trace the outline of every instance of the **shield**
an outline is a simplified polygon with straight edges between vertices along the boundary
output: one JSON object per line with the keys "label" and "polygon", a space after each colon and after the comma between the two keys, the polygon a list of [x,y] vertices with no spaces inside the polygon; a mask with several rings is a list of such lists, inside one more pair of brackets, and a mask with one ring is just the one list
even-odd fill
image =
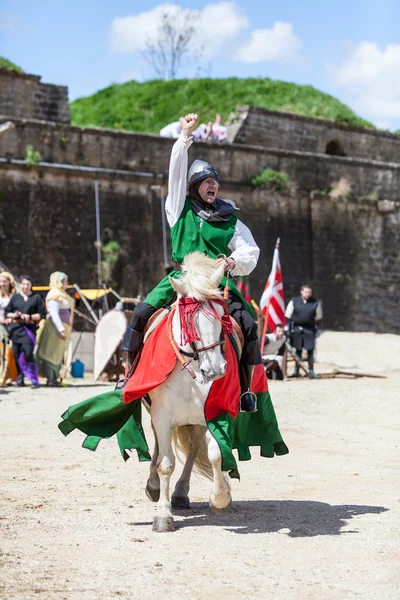
{"label": "shield", "polygon": [[122,311],[116,310],[111,310],[104,315],[99,322],[96,329],[95,334],[94,363],[94,380],[96,381],[104,370],[122,340],[128,325],[126,316]]}

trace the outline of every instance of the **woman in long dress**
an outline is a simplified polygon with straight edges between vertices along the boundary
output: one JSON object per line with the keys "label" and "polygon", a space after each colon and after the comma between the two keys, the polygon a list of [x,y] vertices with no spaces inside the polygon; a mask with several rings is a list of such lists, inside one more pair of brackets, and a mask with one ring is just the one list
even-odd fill
{"label": "woman in long dress", "polygon": [[6,271],[0,272],[0,385],[4,385],[7,381],[17,377],[15,362],[13,360],[12,350],[7,327],[7,323],[6,310],[10,302],[11,298],[16,292],[16,283],[12,274]]}
{"label": "woman in long dress", "polygon": [[52,387],[57,387],[61,385],[61,381],[65,375],[65,369],[73,318],[74,301],[68,294],[66,290],[68,285],[68,278],[65,273],[56,271],[50,275],[50,290],[46,297],[46,303],[47,317],[39,329],[37,345],[35,353],[35,358],[39,368],[39,374],[47,378],[47,386]]}
{"label": "woman in long dress", "polygon": [[7,271],[0,272],[0,334],[1,340],[5,334],[8,338],[8,331],[5,326],[6,326],[6,314],[5,309],[7,308],[12,296],[16,293],[16,284],[13,276]]}
{"label": "woman in long dress", "polygon": [[18,370],[17,386],[21,387],[25,385],[24,376],[31,380],[31,388],[40,388],[39,384],[37,366],[34,359],[34,350],[36,342],[36,333],[37,325],[45,315],[43,300],[40,295],[32,292],[32,282],[30,276],[24,274],[20,280],[20,293],[16,293],[11,299],[7,307],[7,318],[11,320],[11,324],[8,327],[10,337],[13,343],[13,351]]}

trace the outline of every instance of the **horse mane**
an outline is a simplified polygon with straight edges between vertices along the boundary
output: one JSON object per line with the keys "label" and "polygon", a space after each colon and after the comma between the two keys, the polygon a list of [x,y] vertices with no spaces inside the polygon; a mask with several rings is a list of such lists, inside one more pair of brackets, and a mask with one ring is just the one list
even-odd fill
{"label": "horse mane", "polygon": [[[216,282],[216,273],[219,267],[217,261],[200,252],[197,251],[187,254],[183,262],[182,269],[183,275],[179,278],[179,282],[183,287],[185,296],[193,297],[200,301],[204,301],[222,298],[222,291],[218,288],[219,283]],[[221,268],[221,279],[224,273]]]}

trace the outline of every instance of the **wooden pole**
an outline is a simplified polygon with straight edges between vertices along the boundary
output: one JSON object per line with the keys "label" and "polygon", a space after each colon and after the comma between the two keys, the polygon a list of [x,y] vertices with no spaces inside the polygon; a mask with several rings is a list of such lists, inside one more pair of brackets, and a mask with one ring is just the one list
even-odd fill
{"label": "wooden pole", "polygon": [[305,372],[307,376],[310,376],[309,370],[306,368],[298,358],[296,354],[292,348],[287,341],[285,343],[286,349],[290,356],[294,359],[296,364]]}
{"label": "wooden pole", "polygon": [[270,299],[269,299],[267,307],[266,313],[264,316],[264,323],[261,340],[261,355],[263,354],[265,343],[265,337],[267,332],[268,324],[268,314],[270,302]]}

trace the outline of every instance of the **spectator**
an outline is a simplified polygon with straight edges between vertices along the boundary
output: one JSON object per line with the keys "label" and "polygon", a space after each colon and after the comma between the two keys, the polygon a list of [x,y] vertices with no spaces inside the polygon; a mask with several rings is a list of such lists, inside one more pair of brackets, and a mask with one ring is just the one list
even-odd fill
{"label": "spectator", "polygon": [[212,141],[222,142],[227,140],[227,127],[223,126],[222,123],[222,117],[218,112],[215,117],[215,120],[212,127]]}
{"label": "spectator", "polygon": [[50,277],[50,290],[46,297],[47,319],[40,325],[37,337],[37,346],[35,352],[35,358],[39,368],[39,374],[47,378],[47,386],[52,387],[59,387],[65,374],[64,371],[72,326],[72,321],[74,305],[74,301],[68,294],[66,290],[68,285],[68,278],[66,274],[62,272],[53,272]]}
{"label": "spectator", "polygon": [[212,132],[213,122],[209,120],[206,124],[202,124],[197,127],[193,133],[193,138],[196,140],[211,141],[212,139]]}
{"label": "spectator", "polygon": [[[6,271],[0,272],[0,325],[4,326],[6,324],[5,311],[10,301],[12,296],[16,293],[16,284],[14,279],[12,275]],[[1,334],[9,335],[7,331],[4,327],[4,330],[0,327]]]}
{"label": "spectator", "polygon": [[7,307],[8,313],[6,317],[12,321],[9,327],[9,334],[13,344],[13,351],[18,371],[17,386],[24,387],[24,376],[31,380],[32,388],[39,388],[38,371],[33,355],[36,342],[36,332],[37,324],[45,315],[44,304],[40,295],[32,292],[32,281],[30,275],[23,275],[20,279],[20,286],[21,292],[14,295],[11,299]]}
{"label": "spectator", "polygon": [[264,349],[264,353],[262,357],[266,373],[270,378],[275,379],[283,380],[282,366],[285,347],[286,336],[284,332],[284,328],[283,324],[277,324],[275,328],[275,332],[266,335]]}
{"label": "spectator", "polygon": [[8,379],[12,379],[14,374],[14,369],[12,369],[13,374],[10,374],[11,368],[10,359],[12,359],[8,330],[6,326],[7,325],[6,310],[12,297],[16,292],[16,284],[12,275],[6,271],[0,272],[0,385],[3,385]]}
{"label": "spectator", "polygon": [[182,131],[182,127],[183,117],[179,117],[179,121],[171,123],[167,125],[163,128],[160,131],[160,136],[164,137],[178,139]]}
{"label": "spectator", "polygon": [[[310,285],[304,284],[301,288],[300,295],[292,299],[289,303],[286,309],[285,315],[290,333],[291,342],[295,349],[300,361],[303,348],[307,350],[309,371],[312,378],[319,378],[320,376],[315,374],[314,369],[314,354],[316,334],[321,329],[322,321],[322,306],[320,301],[312,296],[312,289]],[[299,377],[299,366],[296,364],[295,370],[291,377]]]}

